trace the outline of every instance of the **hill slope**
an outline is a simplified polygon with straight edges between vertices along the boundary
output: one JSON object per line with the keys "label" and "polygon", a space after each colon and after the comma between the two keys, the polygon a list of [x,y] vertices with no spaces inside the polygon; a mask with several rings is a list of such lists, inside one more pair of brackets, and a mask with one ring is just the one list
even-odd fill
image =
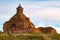
{"label": "hill slope", "polygon": [[60,34],[54,34],[56,35],[42,33],[31,33],[19,34],[9,34],[1,33],[0,36],[0,40],[60,40]]}

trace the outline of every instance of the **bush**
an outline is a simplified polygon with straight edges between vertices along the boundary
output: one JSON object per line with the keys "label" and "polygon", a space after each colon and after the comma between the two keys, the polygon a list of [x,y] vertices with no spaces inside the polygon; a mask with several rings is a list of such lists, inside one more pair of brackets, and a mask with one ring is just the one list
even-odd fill
{"label": "bush", "polygon": [[0,30],[0,34],[3,34],[2,30],[1,32]]}

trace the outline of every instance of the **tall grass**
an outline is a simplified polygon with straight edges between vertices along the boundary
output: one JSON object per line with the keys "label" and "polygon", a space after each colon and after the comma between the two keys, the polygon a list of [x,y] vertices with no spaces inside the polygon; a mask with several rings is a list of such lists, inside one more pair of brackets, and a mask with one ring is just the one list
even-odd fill
{"label": "tall grass", "polygon": [[1,32],[0,36],[0,40],[60,40],[60,34],[56,34],[54,35],[47,33],[49,34],[41,33],[30,33],[20,34],[16,35],[18,34],[11,34],[11,35],[4,33],[2,34]]}

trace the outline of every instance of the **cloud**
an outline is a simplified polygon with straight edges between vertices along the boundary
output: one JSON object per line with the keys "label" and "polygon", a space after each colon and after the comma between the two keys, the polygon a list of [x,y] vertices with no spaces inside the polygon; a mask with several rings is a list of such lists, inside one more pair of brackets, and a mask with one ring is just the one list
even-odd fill
{"label": "cloud", "polygon": [[60,0],[22,0],[25,1],[60,1]]}
{"label": "cloud", "polygon": [[[25,12],[27,16],[31,17],[32,18],[32,17],[36,19],[39,19],[39,20],[45,20],[46,18],[47,20],[51,20],[51,21],[58,22],[60,23],[60,18],[59,18],[60,17],[60,8],[59,7],[60,7],[60,5],[57,5],[60,4],[59,1],[58,4],[56,4],[56,2],[53,2],[53,4],[52,3],[51,4],[47,2],[47,3],[44,4],[42,3],[41,4],[37,3],[36,4],[33,4],[31,5],[31,4],[30,5],[27,5],[28,6],[27,9],[25,9]],[[41,4],[42,4],[42,5]],[[49,4],[49,5],[48,4]],[[52,6],[53,5],[53,6]],[[25,8],[26,8],[26,7]],[[30,13],[30,14],[29,14]]]}

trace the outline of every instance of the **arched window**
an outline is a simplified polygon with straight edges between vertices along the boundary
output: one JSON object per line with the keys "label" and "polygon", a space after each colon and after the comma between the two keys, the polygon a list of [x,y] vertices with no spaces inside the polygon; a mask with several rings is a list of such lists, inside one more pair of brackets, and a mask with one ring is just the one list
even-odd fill
{"label": "arched window", "polygon": [[15,20],[15,18],[12,19]]}

